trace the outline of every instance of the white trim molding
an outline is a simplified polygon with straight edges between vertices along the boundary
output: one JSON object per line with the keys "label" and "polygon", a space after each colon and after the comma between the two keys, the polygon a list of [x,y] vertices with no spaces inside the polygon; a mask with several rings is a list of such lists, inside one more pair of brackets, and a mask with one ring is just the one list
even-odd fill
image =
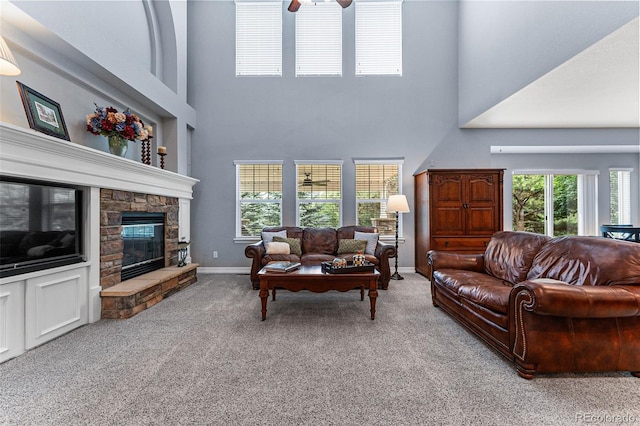
{"label": "white trim molding", "polygon": [[529,145],[523,146],[490,146],[490,154],[611,154],[634,153],[640,153],[640,144],[638,145],[563,145],[541,146],[533,146]]}

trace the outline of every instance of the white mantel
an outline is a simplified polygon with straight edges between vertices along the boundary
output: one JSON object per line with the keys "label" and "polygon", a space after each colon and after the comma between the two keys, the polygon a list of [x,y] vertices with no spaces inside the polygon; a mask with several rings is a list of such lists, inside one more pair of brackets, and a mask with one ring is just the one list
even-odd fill
{"label": "white mantel", "polygon": [[192,199],[192,188],[199,180],[97,150],[31,130],[0,122],[0,173],[17,177],[41,179],[65,183],[85,185],[93,187],[115,189],[188,199]]}
{"label": "white mantel", "polygon": [[24,128],[0,122],[0,175],[76,185],[84,189],[83,241],[84,245],[84,262],[0,279],[0,323],[7,327],[0,327],[0,363],[80,326],[100,319],[100,189],[104,188],[179,198],[179,239],[190,240],[190,204],[196,179],[100,151]]}

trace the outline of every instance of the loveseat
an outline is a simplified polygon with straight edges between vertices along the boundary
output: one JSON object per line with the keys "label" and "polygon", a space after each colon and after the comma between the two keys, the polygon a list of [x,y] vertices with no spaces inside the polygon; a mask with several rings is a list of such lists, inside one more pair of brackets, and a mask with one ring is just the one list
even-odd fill
{"label": "loveseat", "polygon": [[[356,251],[339,252],[341,248],[347,247],[347,243],[352,243],[344,240],[355,240],[355,235],[368,240],[358,240],[367,242],[364,253],[366,260],[376,265],[376,269],[380,272],[378,287],[387,290],[391,274],[390,273],[389,258],[395,258],[395,249],[394,245],[379,241],[376,227],[356,226],[347,226],[336,229],[332,228],[271,227],[264,228],[261,233],[263,240],[249,245],[245,249],[245,257],[252,258],[251,275],[251,281],[254,289],[259,289],[260,282],[257,274],[263,266],[272,261],[290,261],[299,262],[304,265],[319,265],[325,261],[331,261],[337,257],[351,259]],[[276,254],[267,254],[267,245],[274,240],[293,239],[290,253]],[[273,234],[281,234],[279,238]]]}
{"label": "loveseat", "polygon": [[502,231],[493,235],[483,254],[465,254],[432,250],[426,255],[430,268],[432,302],[515,364],[520,376],[530,380],[537,373],[628,371],[640,378],[640,244],[598,237],[569,236],[552,238],[531,233]]}

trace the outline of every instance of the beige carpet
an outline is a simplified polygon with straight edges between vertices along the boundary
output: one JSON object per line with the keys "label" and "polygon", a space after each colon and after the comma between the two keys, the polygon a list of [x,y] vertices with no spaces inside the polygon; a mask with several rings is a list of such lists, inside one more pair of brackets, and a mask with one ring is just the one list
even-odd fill
{"label": "beige carpet", "polygon": [[512,366],[430,303],[427,279],[415,274],[405,274],[405,281],[392,281],[388,291],[380,291],[375,322],[369,319],[369,300],[360,301],[359,291],[318,293],[279,291],[277,300],[269,303],[267,321],[261,322],[258,292],[251,289],[247,275],[200,275],[197,283],[129,320],[103,320],[76,330],[0,366],[0,424],[18,425],[167,425],[172,424],[255,425],[570,425],[627,419],[640,423],[640,380],[626,373],[543,375],[529,381],[520,378]]}

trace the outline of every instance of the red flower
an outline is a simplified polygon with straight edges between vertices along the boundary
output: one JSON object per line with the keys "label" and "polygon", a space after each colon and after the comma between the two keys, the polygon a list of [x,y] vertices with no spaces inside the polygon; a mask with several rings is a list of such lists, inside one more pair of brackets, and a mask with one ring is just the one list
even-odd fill
{"label": "red flower", "polygon": [[107,107],[106,110],[107,113],[111,112],[113,113],[117,113],[117,110],[115,108],[111,107]]}
{"label": "red flower", "polygon": [[126,126],[123,131],[122,134],[125,139],[132,140],[136,137],[134,129],[130,126]]}
{"label": "red flower", "polygon": [[106,119],[102,120],[101,121],[101,127],[103,131],[109,131],[113,130],[114,126],[115,125]]}

